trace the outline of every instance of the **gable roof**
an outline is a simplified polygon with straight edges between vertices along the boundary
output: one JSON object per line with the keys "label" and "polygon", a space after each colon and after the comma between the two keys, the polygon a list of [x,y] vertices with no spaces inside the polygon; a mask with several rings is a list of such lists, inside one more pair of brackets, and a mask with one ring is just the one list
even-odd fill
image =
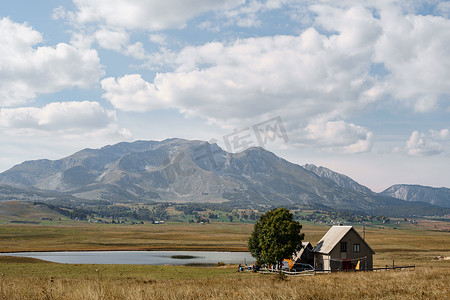
{"label": "gable roof", "polygon": [[302,242],[302,248],[307,248],[309,244],[310,245],[311,245],[312,248],[311,242],[310,244],[310,242]]}
{"label": "gable roof", "polygon": [[302,255],[306,249],[310,249],[308,250],[313,251],[312,248],[313,248],[310,242],[302,242],[302,248],[297,252],[293,254],[293,260],[296,261],[301,258]]}
{"label": "gable roof", "polygon": [[313,251],[319,253],[325,254],[329,254],[333,249],[342,239],[349,231],[353,230],[363,243],[370,249],[373,254],[375,253],[368,244],[364,241],[356,230],[351,226],[332,226],[329,230],[321,239],[318,244],[314,247]]}

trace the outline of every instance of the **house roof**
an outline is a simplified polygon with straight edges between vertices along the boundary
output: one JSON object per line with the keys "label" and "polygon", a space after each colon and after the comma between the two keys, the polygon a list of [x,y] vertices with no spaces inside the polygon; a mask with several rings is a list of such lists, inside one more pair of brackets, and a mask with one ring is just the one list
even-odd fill
{"label": "house roof", "polygon": [[307,248],[309,244],[310,245],[313,246],[309,243],[311,242],[302,242],[302,248]]}
{"label": "house roof", "polygon": [[313,251],[318,253],[329,254],[333,249],[342,239],[349,231],[353,230],[365,245],[370,249],[373,254],[376,254],[367,243],[361,237],[355,229],[351,226],[332,226],[326,234],[322,238],[319,242],[314,248]]}
{"label": "house roof", "polygon": [[312,244],[311,246],[310,242],[302,242],[302,248],[297,252],[293,254],[293,260],[296,261],[301,257],[304,251],[308,248],[312,249]]}

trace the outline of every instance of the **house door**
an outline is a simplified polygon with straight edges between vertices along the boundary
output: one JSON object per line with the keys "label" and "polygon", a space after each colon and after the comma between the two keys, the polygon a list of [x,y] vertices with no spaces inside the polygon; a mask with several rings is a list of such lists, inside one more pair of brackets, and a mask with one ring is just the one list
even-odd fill
{"label": "house door", "polygon": [[342,266],[344,270],[348,270],[352,269],[352,264],[350,260],[343,260],[342,262]]}

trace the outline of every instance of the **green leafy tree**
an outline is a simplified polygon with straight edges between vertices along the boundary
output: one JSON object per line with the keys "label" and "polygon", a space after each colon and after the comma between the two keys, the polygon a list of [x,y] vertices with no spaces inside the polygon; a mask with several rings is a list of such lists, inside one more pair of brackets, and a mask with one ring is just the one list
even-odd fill
{"label": "green leafy tree", "polygon": [[293,220],[293,215],[287,208],[278,208],[263,214],[255,224],[248,243],[248,248],[251,254],[260,263],[269,264],[281,264],[283,260],[291,258],[293,253],[301,248],[301,242],[304,238],[304,234],[300,232],[302,225],[298,222]]}

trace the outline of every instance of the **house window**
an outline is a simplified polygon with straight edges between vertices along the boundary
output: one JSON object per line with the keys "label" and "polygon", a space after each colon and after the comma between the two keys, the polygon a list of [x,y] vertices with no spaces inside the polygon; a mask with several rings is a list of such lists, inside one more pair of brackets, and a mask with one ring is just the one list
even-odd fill
{"label": "house window", "polygon": [[341,252],[347,252],[347,242],[341,242]]}
{"label": "house window", "polygon": [[359,253],[360,251],[360,244],[354,244],[354,250],[353,248],[354,253]]}

